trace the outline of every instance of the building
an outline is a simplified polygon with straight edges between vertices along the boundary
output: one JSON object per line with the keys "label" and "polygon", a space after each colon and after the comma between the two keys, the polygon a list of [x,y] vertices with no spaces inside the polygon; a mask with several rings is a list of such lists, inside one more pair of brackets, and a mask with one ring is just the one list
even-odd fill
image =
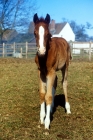
{"label": "building", "polygon": [[66,39],[68,41],[75,41],[75,35],[72,29],[69,24],[69,23],[64,22],[66,23],[55,23],[55,20],[52,20],[50,24],[50,28],[49,26],[50,30],[50,31],[52,35],[52,37],[62,37]]}

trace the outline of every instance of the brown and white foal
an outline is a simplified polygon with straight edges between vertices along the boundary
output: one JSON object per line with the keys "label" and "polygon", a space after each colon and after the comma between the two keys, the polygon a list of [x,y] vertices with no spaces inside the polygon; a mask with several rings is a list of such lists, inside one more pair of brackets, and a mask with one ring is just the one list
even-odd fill
{"label": "brown and white foal", "polygon": [[[70,49],[68,44],[65,39],[61,38],[56,38],[58,37],[51,38],[51,35],[49,31],[50,16],[51,15],[47,14],[45,19],[41,17],[42,18],[38,18],[38,16],[36,13],[33,18],[35,29],[34,28],[34,33],[36,41],[37,49],[37,53],[35,59],[35,61],[37,65],[39,73],[40,85],[39,94],[40,92],[40,101],[41,105],[40,114],[40,122],[41,124],[45,124],[45,129],[49,129],[50,123],[50,114],[52,111],[54,98],[54,94],[56,89],[56,84],[57,80],[56,73],[57,70],[61,70],[63,77],[62,81],[65,98],[65,108],[67,112],[67,114],[71,113],[70,110],[70,105],[68,101],[67,94],[67,74],[69,62],[71,56],[70,53]],[[45,109],[45,102],[46,104],[46,112]]]}

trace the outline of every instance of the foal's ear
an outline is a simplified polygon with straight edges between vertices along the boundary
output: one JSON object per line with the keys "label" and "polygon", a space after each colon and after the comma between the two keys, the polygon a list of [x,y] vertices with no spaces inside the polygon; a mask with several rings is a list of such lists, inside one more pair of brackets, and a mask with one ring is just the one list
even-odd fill
{"label": "foal's ear", "polygon": [[50,22],[50,16],[51,15],[47,14],[45,20],[49,25]]}
{"label": "foal's ear", "polygon": [[39,21],[39,19],[37,13],[33,16],[33,22],[35,23]]}

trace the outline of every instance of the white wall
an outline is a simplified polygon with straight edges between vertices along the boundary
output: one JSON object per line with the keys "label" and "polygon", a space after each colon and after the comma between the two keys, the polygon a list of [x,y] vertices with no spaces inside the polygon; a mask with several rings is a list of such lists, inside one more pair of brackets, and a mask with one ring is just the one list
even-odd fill
{"label": "white wall", "polygon": [[69,40],[74,41],[75,41],[75,35],[72,30],[69,24],[67,23],[63,29],[60,33],[59,35],[64,38],[68,41],[71,41]]}
{"label": "white wall", "polygon": [[75,35],[72,30],[69,24],[67,23],[59,34],[54,34],[53,37],[62,37],[66,39],[68,41],[75,41]]}
{"label": "white wall", "polygon": [[54,34],[54,35],[51,36],[53,37],[62,37],[58,34]]}

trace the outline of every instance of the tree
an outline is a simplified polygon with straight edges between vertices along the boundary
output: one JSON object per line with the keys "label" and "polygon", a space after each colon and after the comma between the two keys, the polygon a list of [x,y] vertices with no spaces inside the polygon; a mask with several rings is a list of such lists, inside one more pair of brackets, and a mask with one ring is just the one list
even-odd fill
{"label": "tree", "polygon": [[86,32],[86,28],[85,25],[80,24],[79,26],[75,21],[71,20],[73,21],[70,21],[69,23],[75,34],[75,40],[78,41],[87,41],[89,37]]}
{"label": "tree", "polygon": [[2,42],[3,35],[6,30],[12,29],[16,28],[18,31],[22,30],[20,31],[24,31],[25,28],[26,30],[26,27],[31,19],[31,17],[33,14],[33,13],[36,9],[36,1],[34,0],[0,0],[0,39]]}
{"label": "tree", "polygon": [[[87,36],[86,32],[85,25],[80,24],[82,25],[77,25],[76,22],[72,21],[71,20],[70,25],[75,33],[76,37],[76,41],[87,41],[88,34]],[[73,25],[74,22],[74,27]]]}
{"label": "tree", "polygon": [[88,22],[86,22],[86,28],[89,29],[93,29],[93,26]]}

